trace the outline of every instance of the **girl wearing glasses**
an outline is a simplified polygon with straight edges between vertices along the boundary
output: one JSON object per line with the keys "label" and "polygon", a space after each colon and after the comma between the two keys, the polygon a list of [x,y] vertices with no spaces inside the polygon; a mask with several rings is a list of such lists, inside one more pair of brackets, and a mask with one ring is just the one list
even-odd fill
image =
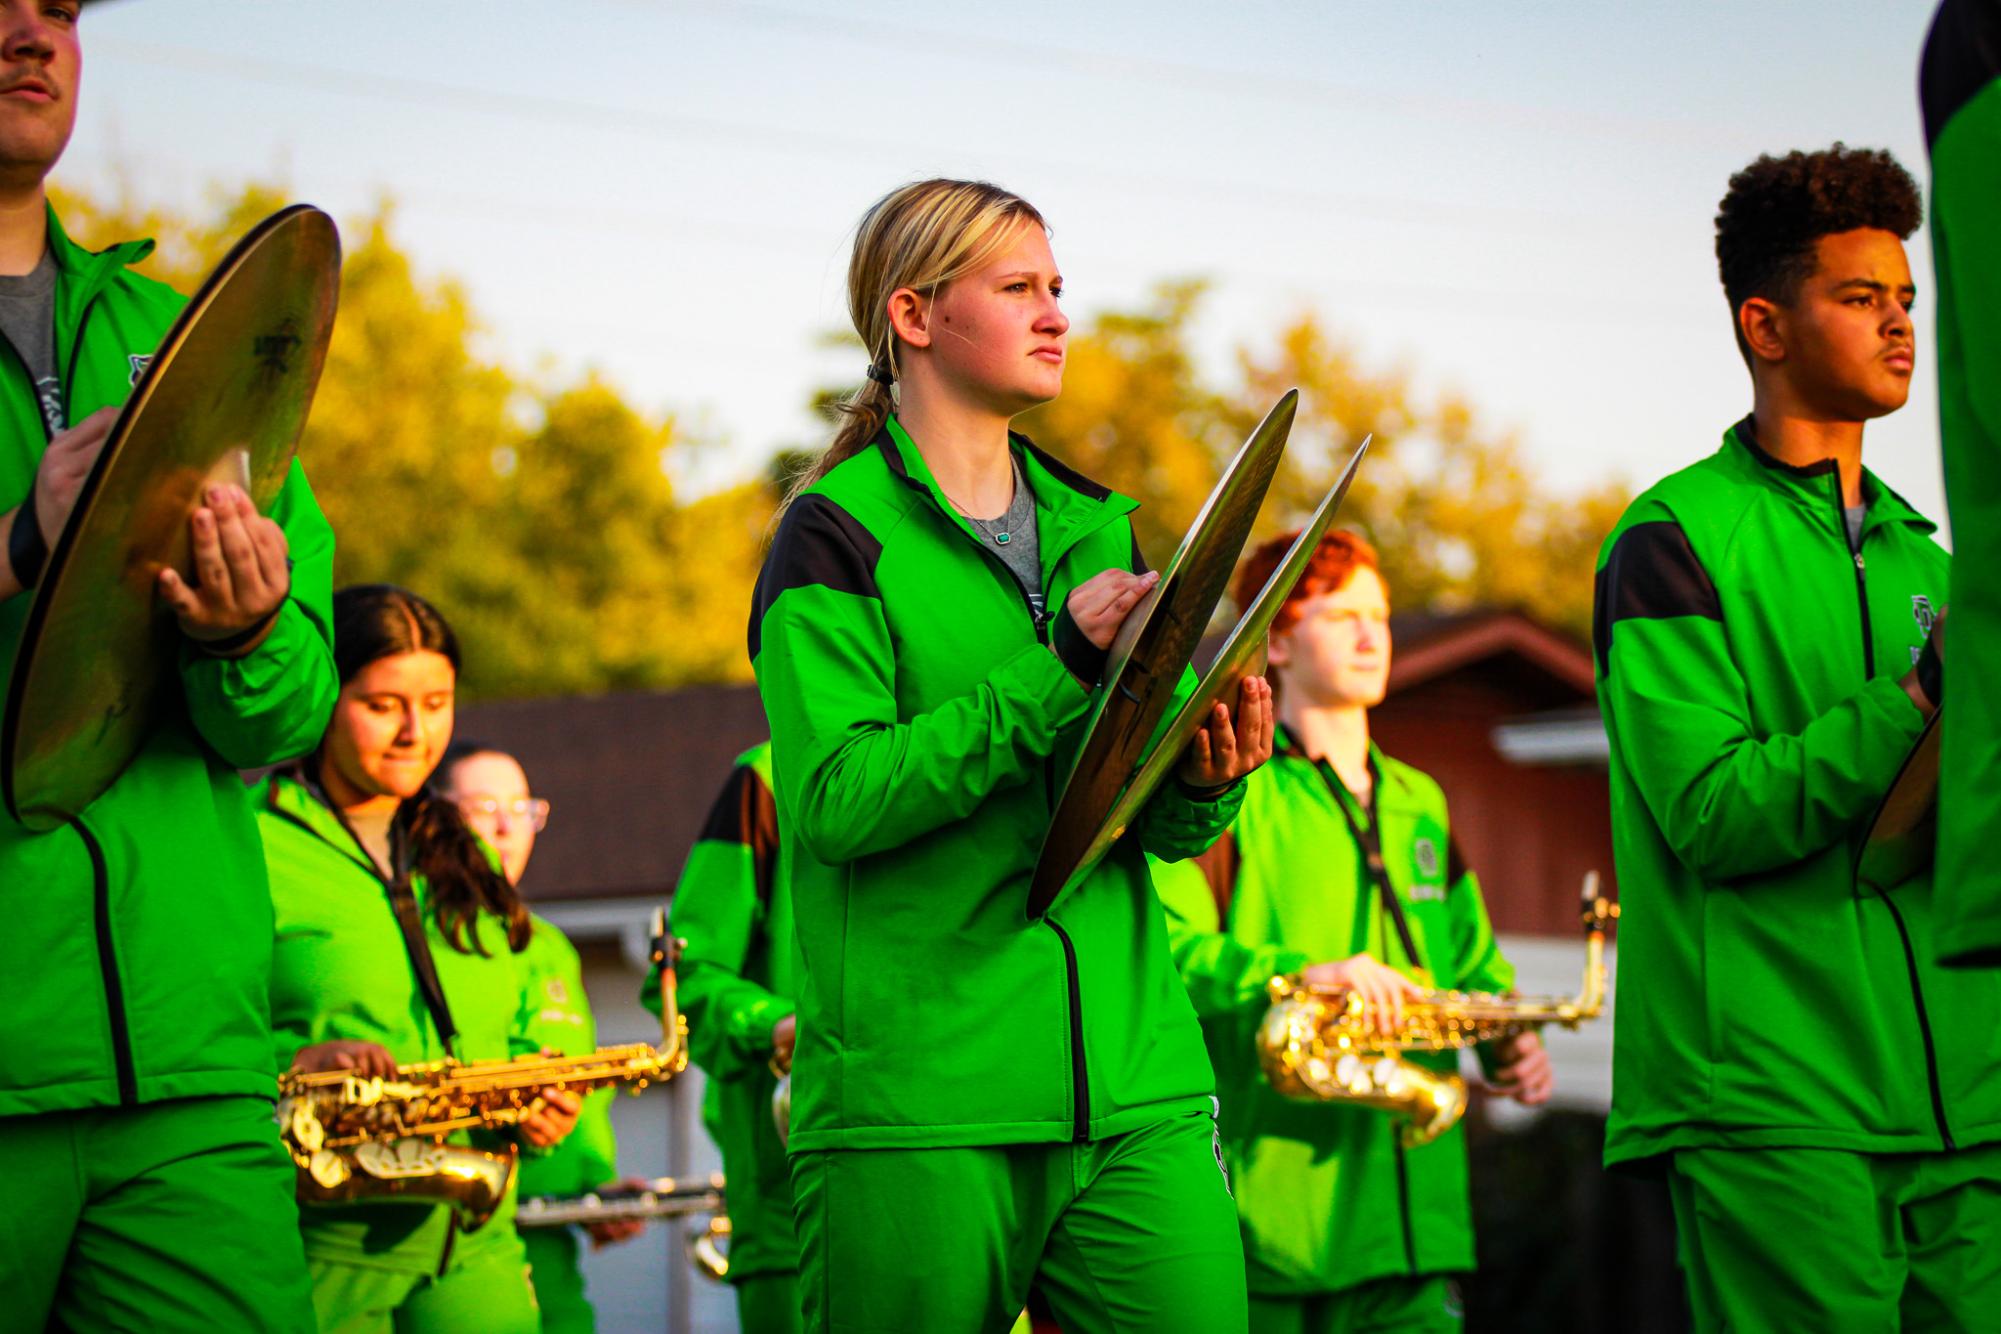
{"label": "girl wearing glasses", "polygon": [[[528,911],[453,804],[425,786],[451,740],[460,649],[449,626],[433,607],[406,589],[375,585],[343,589],[332,599],[339,693],[328,729],[312,755],[266,780],[255,796],[276,917],[271,1003],[277,1068],[389,1076],[398,1065],[444,1059],[504,1059],[535,1053],[542,1045],[525,992],[521,954],[532,937]],[[403,1203],[306,1206],[300,1215],[319,1328],[326,1334],[397,1330],[402,1334],[475,1328],[500,1334],[536,1334],[539,1324],[510,1192],[489,1225],[462,1234],[450,1206]],[[579,1112],[575,1094],[545,1089],[542,1110],[509,1133],[527,1145],[544,1149],[566,1136]]]}
{"label": "girl wearing glasses", "polygon": [[[494,851],[510,884],[518,885],[550,813],[550,802],[531,794],[525,770],[512,754],[478,742],[455,742],[447,752],[436,782],[442,796],[456,806],[467,825]],[[517,957],[531,1014],[531,1036],[540,1045],[569,1056],[597,1049],[597,1035],[576,949],[557,927],[532,913],[529,945]],[[606,1089],[585,1096],[576,1129],[548,1154],[526,1156],[519,1167],[518,1190],[524,1196],[574,1196],[620,1184],[615,1181],[616,1140],[608,1108],[615,1091]],[[544,1334],[586,1334],[595,1329],[595,1315],[586,1294],[577,1233],[571,1228],[547,1227],[521,1230]],[[645,1229],[642,1219],[593,1223],[584,1229],[596,1247],[627,1240]]]}

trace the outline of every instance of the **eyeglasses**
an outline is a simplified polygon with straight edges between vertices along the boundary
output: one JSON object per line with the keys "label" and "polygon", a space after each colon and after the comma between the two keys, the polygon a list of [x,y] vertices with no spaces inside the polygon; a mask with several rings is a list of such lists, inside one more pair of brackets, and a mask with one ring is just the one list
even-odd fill
{"label": "eyeglasses", "polygon": [[545,799],[526,797],[504,802],[498,798],[489,796],[467,796],[458,803],[460,811],[467,820],[493,822],[504,812],[512,821],[532,823],[533,829],[539,833],[546,827],[551,808],[550,802]]}

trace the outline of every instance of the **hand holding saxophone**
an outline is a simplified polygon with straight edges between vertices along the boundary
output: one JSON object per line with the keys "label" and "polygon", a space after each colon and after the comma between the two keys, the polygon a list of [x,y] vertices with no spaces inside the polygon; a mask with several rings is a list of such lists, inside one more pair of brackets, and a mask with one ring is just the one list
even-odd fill
{"label": "hand holding saxophone", "polygon": [[1495,1090],[1527,1106],[1536,1106],[1546,1102],[1553,1092],[1554,1076],[1551,1058],[1535,1031],[1525,1031],[1495,1042],[1492,1047],[1497,1066],[1491,1081]]}
{"label": "hand holding saxophone", "polygon": [[521,1136],[529,1144],[538,1148],[554,1147],[574,1129],[582,1108],[581,1096],[575,1092],[554,1088],[544,1088],[531,1105],[533,1110],[519,1122]]}
{"label": "hand holding saxophone", "polygon": [[387,1048],[378,1043],[358,1040],[333,1040],[310,1045],[299,1050],[291,1066],[292,1073],[309,1074],[345,1070],[367,1077],[393,1078],[397,1063]]}
{"label": "hand holding saxophone", "polygon": [[796,1016],[788,1014],[775,1024],[772,1032],[773,1066],[781,1075],[790,1070],[796,1043]]}
{"label": "hand holding saxophone", "polygon": [[1343,960],[1325,962],[1308,967],[1300,974],[1303,985],[1315,991],[1344,991],[1361,996],[1376,1031],[1387,1037],[1401,1030],[1405,1001],[1422,999],[1428,994],[1425,989],[1403,974],[1365,953],[1360,953]]}

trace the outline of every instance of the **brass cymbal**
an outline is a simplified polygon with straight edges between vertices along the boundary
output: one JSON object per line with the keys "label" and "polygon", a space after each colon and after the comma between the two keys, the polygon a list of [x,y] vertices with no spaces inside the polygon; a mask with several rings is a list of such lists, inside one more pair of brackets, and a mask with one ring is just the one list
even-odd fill
{"label": "brass cymbal", "polygon": [[1200,682],[1162,731],[1087,849],[1076,869],[1089,870],[1111,847],[1171,773],[1218,701],[1233,705],[1241,681],[1263,671],[1268,630],[1331,525],[1370,445],[1366,437],[1269,579],[1228,634]]}
{"label": "brass cymbal", "polygon": [[140,374],[56,541],[28,611],[0,718],[0,790],[10,815],[31,829],[50,829],[79,814],[112,784],[146,742],[163,710],[174,705],[180,635],[174,617],[155,593],[160,569],[171,566],[191,578],[189,518],[210,483],[234,482],[266,513],[290,469],[325,358],[338,294],[339,240],[332,220],[318,209],[299,204],[273,214],[250,231],[201,285]]}
{"label": "brass cymbal", "polygon": [[1942,707],[1928,720],[1875,813],[1857,857],[1856,876],[1859,883],[1886,891],[1928,868],[1934,860],[1941,738]]}
{"label": "brass cymbal", "polygon": [[1232,574],[1279,463],[1297,408],[1298,390],[1287,391],[1232,459],[1153,589],[1128,615],[1110,647],[1104,677],[1078,753],[1055,808],[1031,881],[1027,913],[1041,916],[1077,871],[1119,795],[1134,774],[1145,745],[1161,722]]}

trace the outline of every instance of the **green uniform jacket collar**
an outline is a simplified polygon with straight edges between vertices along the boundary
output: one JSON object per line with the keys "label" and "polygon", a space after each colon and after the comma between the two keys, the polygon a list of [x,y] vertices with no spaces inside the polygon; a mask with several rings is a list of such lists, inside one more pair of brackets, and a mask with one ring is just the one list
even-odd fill
{"label": "green uniform jacket collar", "polygon": [[[1386,756],[1372,738],[1369,747],[1368,762],[1375,779],[1375,803],[1377,810],[1418,811],[1426,806],[1420,794],[1414,790],[1401,765],[1385,763]],[[1318,769],[1323,762],[1312,758],[1283,724],[1274,724],[1273,759],[1291,761]],[[1352,802],[1352,796],[1343,785],[1338,795],[1330,789],[1329,795],[1338,802]]]}
{"label": "green uniform jacket collar", "polygon": [[365,869],[370,876],[380,880],[381,872],[340,817],[303,779],[299,770],[284,770],[273,774],[265,781],[262,802],[269,810],[320,838]]}
{"label": "green uniform jacket collar", "polygon": [[[142,262],[154,252],[155,242],[149,238],[117,243],[101,251],[90,251],[73,241],[62,226],[51,204],[47,209],[47,247],[55,259],[59,272],[56,318],[59,330],[75,330],[84,310],[123,269]],[[59,336],[59,344],[67,348],[70,338]]]}
{"label": "green uniform jacket collar", "polygon": [[[1025,436],[1010,432],[1010,449],[1023,466],[1037,506],[1041,565],[1047,572],[1064,550],[1092,531],[1139,508],[1137,502],[1081,475],[1044,452]],[[918,447],[892,414],[873,442],[882,452],[892,473],[907,485],[929,494],[938,509],[976,543],[984,541],[944,494]]]}
{"label": "green uniform jacket collar", "polygon": [[[1757,442],[1753,417],[1747,416],[1726,431],[1721,453],[1734,462],[1742,475],[1787,497],[1823,525],[1842,521],[1837,465],[1833,459],[1823,459],[1804,466],[1789,464],[1766,452]],[[1868,508],[1863,533],[1894,523],[1910,524],[1920,535],[1936,532],[1936,524],[1919,513],[1865,466],[1861,489]]]}

